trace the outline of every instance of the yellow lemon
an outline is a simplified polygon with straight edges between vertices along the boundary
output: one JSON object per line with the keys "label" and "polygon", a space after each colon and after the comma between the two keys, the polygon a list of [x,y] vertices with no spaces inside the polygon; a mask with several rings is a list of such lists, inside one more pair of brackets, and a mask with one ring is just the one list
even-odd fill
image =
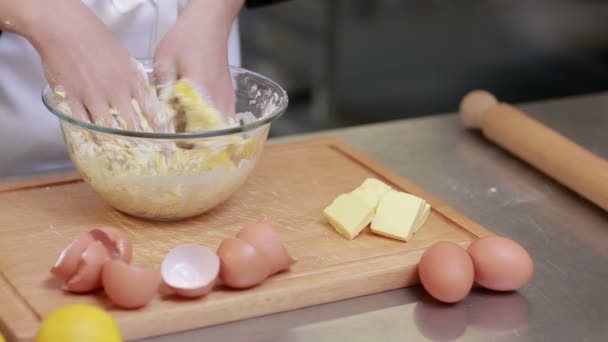
{"label": "yellow lemon", "polygon": [[0,334],[0,342],[6,342],[2,334]]}
{"label": "yellow lemon", "polygon": [[40,327],[36,338],[36,342],[119,342],[123,342],[119,329],[111,315],[102,309],[92,305],[80,304],[74,304],[65,306],[54,311],[50,315],[45,318]]}

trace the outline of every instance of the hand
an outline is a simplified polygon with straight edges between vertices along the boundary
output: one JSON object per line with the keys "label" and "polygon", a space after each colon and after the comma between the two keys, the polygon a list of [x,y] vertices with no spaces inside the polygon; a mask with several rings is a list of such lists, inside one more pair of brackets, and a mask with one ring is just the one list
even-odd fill
{"label": "hand", "polygon": [[117,125],[121,128],[141,130],[141,123],[130,100],[135,99],[141,107],[143,114],[149,117],[151,106],[150,95],[145,91],[146,81],[128,51],[117,42],[104,24],[80,1],[57,1],[58,5],[53,8],[53,14],[42,18],[34,26],[34,33],[27,37],[38,51],[42,59],[47,79],[54,91],[60,89],[66,92],[66,100],[74,117],[83,120],[107,126],[115,120],[110,113],[110,108],[114,108],[120,115],[125,124]]}
{"label": "hand", "polygon": [[163,38],[159,44],[155,56],[154,70],[155,84],[160,88],[178,79],[187,79],[199,85],[211,101],[213,106],[225,115],[234,115],[235,96],[228,64],[228,39],[232,23],[243,4],[244,0],[190,0],[174,27]]}

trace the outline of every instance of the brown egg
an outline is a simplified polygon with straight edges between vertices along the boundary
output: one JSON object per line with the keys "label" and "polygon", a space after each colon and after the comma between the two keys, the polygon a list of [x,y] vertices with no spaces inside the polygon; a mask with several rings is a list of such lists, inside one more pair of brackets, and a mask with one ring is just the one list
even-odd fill
{"label": "brown egg", "polygon": [[512,240],[502,237],[492,236],[479,239],[473,242],[468,248],[468,252],[473,262],[475,273],[475,281],[480,285],[489,289],[500,291],[511,291],[519,289],[525,286],[532,278],[534,271],[534,267],[532,259],[523,247]]}
{"label": "brown egg", "polygon": [[119,259],[125,261],[126,263],[130,263],[132,256],[132,244],[128,235],[121,230],[113,227],[103,226],[94,229],[90,231],[91,236],[96,240],[102,242],[108,251],[112,259]]}
{"label": "brown egg", "polygon": [[142,307],[149,303],[157,293],[161,282],[159,267],[155,266],[144,268],[130,265],[121,260],[110,260],[103,265],[102,278],[103,286],[106,293],[112,302],[119,307],[127,309],[134,309]]}
{"label": "brown egg", "polygon": [[473,265],[471,259],[465,249],[455,243],[449,242],[438,242],[427,249],[422,256],[419,265],[419,274],[422,285],[430,295],[442,302],[451,303],[457,302],[465,298],[472,288],[474,276]]}
{"label": "brown egg", "polygon": [[196,298],[207,294],[211,291],[217,280],[220,270],[220,259],[216,253],[207,247],[195,244],[188,244],[175,247],[170,251],[164,259],[161,266],[161,273],[164,283],[177,294],[184,297]]}
{"label": "brown egg", "polygon": [[61,253],[51,271],[54,275],[62,279],[67,280],[76,273],[83,253],[93,240],[89,232],[79,234]]}
{"label": "brown egg", "polygon": [[255,248],[269,263],[272,275],[287,269],[296,262],[288,253],[281,240],[279,235],[271,224],[266,221],[247,226],[240,230],[236,237],[247,242]]}
{"label": "brown egg", "polygon": [[83,253],[76,274],[68,280],[65,286],[66,289],[73,292],[86,292],[94,290],[101,286],[101,272],[103,264],[110,259],[107,250],[100,241],[92,241]]}
{"label": "brown egg", "polygon": [[252,287],[261,283],[271,274],[270,265],[262,255],[256,251],[254,247],[245,241],[235,238],[228,238],[222,242],[218,249],[217,254],[219,255],[221,264],[220,269],[220,277],[227,286],[235,288],[247,288]]}

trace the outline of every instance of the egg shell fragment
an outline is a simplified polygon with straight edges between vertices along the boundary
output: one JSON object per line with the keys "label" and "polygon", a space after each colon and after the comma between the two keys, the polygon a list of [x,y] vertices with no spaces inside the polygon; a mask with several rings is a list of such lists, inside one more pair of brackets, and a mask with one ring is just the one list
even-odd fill
{"label": "egg shell fragment", "polygon": [[109,261],[104,264],[102,272],[102,279],[104,290],[112,302],[119,307],[127,309],[135,309],[143,307],[152,300],[157,293],[161,282],[160,270],[158,266],[146,267],[140,267],[128,264],[124,261],[115,259]]}
{"label": "egg shell fragment", "polygon": [[475,273],[475,281],[480,285],[486,288],[497,291],[512,291],[517,290],[525,286],[532,278],[534,271],[534,267],[533,260],[524,248],[514,241],[503,237],[494,236],[479,239],[473,242],[468,248],[468,252],[473,262]]}
{"label": "egg shell fragment", "polygon": [[220,277],[225,284],[230,287],[243,289],[252,287],[261,284],[271,273],[271,269],[269,264],[265,258],[250,244],[240,239],[234,238],[228,238],[223,241],[219,247],[217,252],[220,258],[221,265],[220,268]]}
{"label": "egg shell fragment", "polygon": [[130,263],[132,258],[132,244],[128,235],[121,230],[113,227],[103,226],[94,229],[90,231],[92,238],[103,243],[110,255],[111,259],[119,259],[125,261],[126,263]]}
{"label": "egg shell fragment", "polygon": [[271,274],[277,273],[287,269],[297,261],[289,255],[287,250],[281,240],[280,236],[272,225],[268,222],[262,222],[247,226],[240,230],[236,237],[248,243],[252,246],[269,262]]}
{"label": "egg shell fragment", "polygon": [[55,264],[51,270],[52,274],[64,280],[67,280],[77,272],[82,255],[89,245],[90,243],[94,241],[90,234],[87,232],[79,235],[63,250]]}
{"label": "egg shell fragment", "polygon": [[217,281],[220,271],[220,259],[214,251],[207,247],[195,244],[187,244],[178,246],[171,250],[164,259],[161,265],[161,272],[162,278],[165,284],[178,295],[185,297],[194,298],[203,296],[209,293],[213,288]]}
{"label": "egg shell fragment", "polygon": [[68,280],[65,286],[66,289],[73,292],[86,292],[94,290],[101,286],[101,273],[104,263],[110,260],[109,253],[100,241],[92,241],[83,253],[76,274]]}
{"label": "egg shell fragment", "polygon": [[419,274],[421,282],[426,291],[437,300],[447,303],[455,303],[465,298],[471,290],[474,280],[474,273],[473,264],[466,250],[456,243],[450,242],[438,242],[429,247],[423,254],[419,263]]}

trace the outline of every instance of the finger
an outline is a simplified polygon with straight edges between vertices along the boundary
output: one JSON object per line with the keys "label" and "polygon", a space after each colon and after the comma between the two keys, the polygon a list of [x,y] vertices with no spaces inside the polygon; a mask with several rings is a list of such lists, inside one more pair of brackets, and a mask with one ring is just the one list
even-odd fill
{"label": "finger", "polygon": [[231,117],[235,115],[236,113],[236,94],[233,88],[231,87],[225,90],[227,95],[223,98],[223,102],[219,105],[219,111],[226,116]]}
{"label": "finger", "polygon": [[230,79],[225,75],[214,81],[206,80],[196,82],[203,85],[200,88],[203,96],[208,103],[208,105],[216,109],[223,115],[228,117],[234,115],[236,103],[236,95]]}
{"label": "finger", "polygon": [[134,130],[141,131],[142,127],[139,119],[133,107],[130,96],[123,95],[119,97],[113,102],[113,106],[118,112],[121,118],[125,121],[126,129],[130,130]]}
{"label": "finger", "polygon": [[89,99],[85,100],[84,104],[89,114],[92,123],[102,126],[109,127],[113,127],[113,122],[109,110],[109,103],[101,98],[97,97],[93,98],[90,97]]}
{"label": "finger", "polygon": [[145,67],[144,66],[141,62],[133,58],[132,57],[132,62],[135,67],[138,77],[142,84],[146,85],[149,83],[148,74]]}
{"label": "finger", "polygon": [[223,116],[232,116],[235,110],[236,98],[231,76],[229,68],[227,64],[222,64],[216,68],[210,69],[203,63],[189,63],[179,67],[184,76],[199,85],[202,94],[212,107],[219,111]]}
{"label": "finger", "polygon": [[85,107],[82,103],[82,102],[70,97],[67,97],[66,101],[70,111],[72,117],[78,120],[86,122],[91,122],[91,120],[87,111]]}
{"label": "finger", "polygon": [[233,87],[232,82],[230,75],[228,75],[223,77],[223,82],[219,83],[214,89],[217,106],[221,113],[226,116],[233,116],[236,111],[236,93]]}
{"label": "finger", "polygon": [[144,131],[153,131],[153,117],[151,113],[149,101],[146,100],[141,90],[136,90],[132,92],[131,105],[138,122]]}
{"label": "finger", "polygon": [[213,89],[209,89],[214,93],[211,95],[215,96],[217,105],[221,113],[227,116],[233,116],[236,110],[236,93],[234,87],[232,76],[229,69],[228,65],[224,65],[220,71],[217,82],[212,85],[214,85]]}
{"label": "finger", "polygon": [[[163,109],[159,99],[150,91],[139,88],[132,91],[133,99],[132,100],[135,110],[144,129],[160,132],[167,132],[169,121],[167,113]],[[143,122],[147,123],[148,127],[143,126]]]}
{"label": "finger", "polygon": [[156,87],[157,91],[159,91],[159,95],[163,95],[162,89],[163,90],[169,85],[175,82],[178,78],[177,69],[174,63],[162,60],[156,60],[154,64],[154,69],[153,73],[154,83]]}

